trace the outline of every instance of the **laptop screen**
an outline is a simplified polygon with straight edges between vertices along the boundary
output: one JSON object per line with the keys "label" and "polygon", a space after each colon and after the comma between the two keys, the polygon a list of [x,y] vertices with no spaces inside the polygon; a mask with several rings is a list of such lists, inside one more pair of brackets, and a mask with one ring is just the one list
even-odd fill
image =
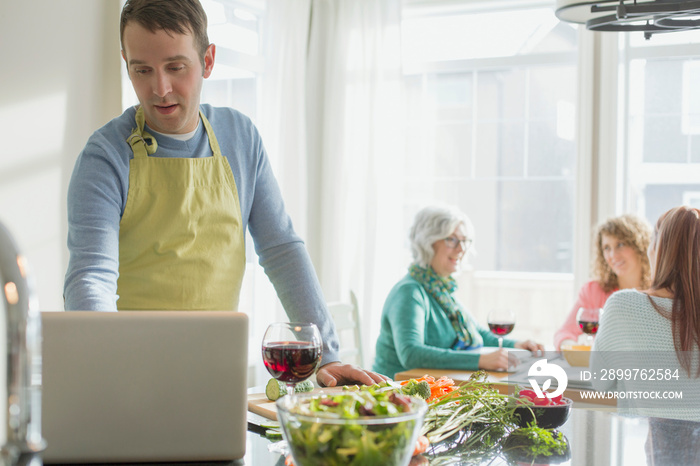
{"label": "laptop screen", "polygon": [[210,461],[242,458],[245,452],[248,328],[247,315],[238,312],[196,311],[150,311],[82,312],[42,312],[43,345],[42,392],[42,433],[48,444],[43,456],[45,461],[64,462]]}

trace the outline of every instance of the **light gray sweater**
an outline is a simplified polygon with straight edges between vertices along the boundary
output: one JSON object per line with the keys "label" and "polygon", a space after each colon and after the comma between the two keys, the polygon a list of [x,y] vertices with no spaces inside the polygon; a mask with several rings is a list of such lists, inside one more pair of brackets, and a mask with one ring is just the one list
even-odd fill
{"label": "light gray sweater", "polygon": [[[606,302],[591,356],[590,363],[594,389],[625,394],[617,400],[618,409],[622,413],[700,421],[700,380],[685,373],[679,362],[674,346],[670,320],[660,314],[653,306],[647,294],[634,290],[622,290],[613,294]],[[673,301],[667,298],[651,297],[662,311],[670,311]],[[698,357],[698,348],[689,353],[697,365]],[[681,393],[682,398],[669,398],[670,392]]]}

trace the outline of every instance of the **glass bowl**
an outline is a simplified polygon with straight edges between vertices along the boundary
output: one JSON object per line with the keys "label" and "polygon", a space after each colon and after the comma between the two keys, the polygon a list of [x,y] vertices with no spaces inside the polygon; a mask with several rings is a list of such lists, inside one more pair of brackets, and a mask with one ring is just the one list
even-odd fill
{"label": "glass bowl", "polygon": [[566,423],[570,415],[573,403],[572,399],[566,398],[561,399],[567,403],[562,405],[529,406],[517,406],[514,411],[516,424],[520,427],[525,427],[533,421],[533,414],[537,426],[546,429],[551,429],[559,427]]}
{"label": "glass bowl", "polygon": [[[314,398],[332,398],[339,395],[309,394],[299,394],[292,397],[284,396],[276,401],[277,412],[284,439],[288,442],[295,466],[359,465],[368,466],[405,466],[410,462],[424,419],[427,408],[426,402],[418,397],[410,397],[410,411],[389,415],[361,416],[351,419],[343,418],[336,414],[321,412],[311,412],[308,408],[310,401]],[[354,396],[342,392],[342,396]]]}

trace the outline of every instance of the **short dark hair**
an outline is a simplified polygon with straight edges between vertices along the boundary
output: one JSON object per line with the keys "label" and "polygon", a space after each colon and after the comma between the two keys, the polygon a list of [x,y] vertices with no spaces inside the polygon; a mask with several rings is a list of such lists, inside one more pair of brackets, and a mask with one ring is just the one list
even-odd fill
{"label": "short dark hair", "polygon": [[128,22],[133,21],[152,32],[163,30],[169,33],[186,34],[191,33],[198,49],[203,67],[205,54],[209,44],[207,32],[207,18],[203,8],[198,0],[127,0],[122,10],[120,22],[120,38],[122,47],[124,51],[124,30]]}

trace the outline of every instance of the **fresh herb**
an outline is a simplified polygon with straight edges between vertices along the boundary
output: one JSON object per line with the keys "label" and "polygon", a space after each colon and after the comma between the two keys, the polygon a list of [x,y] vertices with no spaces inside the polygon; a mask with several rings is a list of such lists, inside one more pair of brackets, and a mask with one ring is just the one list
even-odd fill
{"label": "fresh herb", "polygon": [[478,426],[474,431],[461,430],[454,435],[438,443],[431,444],[425,455],[429,458],[431,466],[442,466],[460,464],[490,464],[492,460],[500,454],[500,443],[509,432],[505,426],[501,424]]}
{"label": "fresh herb", "polygon": [[510,396],[501,394],[485,382],[487,376],[485,372],[479,371],[471,375],[469,380],[456,389],[435,401],[430,403],[421,434],[426,435],[433,444],[450,437],[463,429],[474,430],[478,425],[499,424],[506,426],[512,425],[515,406]]}
{"label": "fresh herb", "polygon": [[562,433],[557,431],[541,428],[529,423],[528,427],[516,429],[510,434],[506,443],[503,449],[504,452],[518,451],[526,454],[531,457],[559,455],[564,455],[567,450],[567,443]]}

